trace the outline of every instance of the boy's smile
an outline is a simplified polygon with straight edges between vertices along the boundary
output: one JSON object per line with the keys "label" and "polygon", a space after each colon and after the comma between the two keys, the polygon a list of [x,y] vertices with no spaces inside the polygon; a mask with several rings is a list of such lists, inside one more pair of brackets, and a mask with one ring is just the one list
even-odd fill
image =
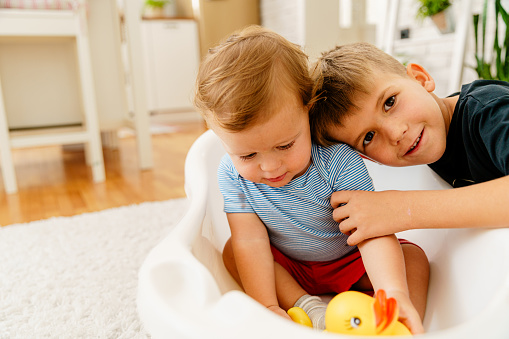
{"label": "boy's smile", "polygon": [[423,68],[412,63],[407,69],[409,78],[387,73],[383,74],[378,73],[373,79],[373,86],[370,94],[359,94],[355,101],[358,109],[353,108],[349,115],[345,116],[341,126],[331,127],[329,131],[332,137],[338,141],[346,143],[376,161],[391,166],[408,166],[431,163],[437,161],[445,151],[447,131],[450,120],[448,109],[450,105],[439,104],[437,98],[432,92],[435,87],[432,79]]}
{"label": "boy's smile", "polygon": [[262,183],[274,187],[281,187],[287,184],[293,179],[303,174],[310,165],[311,153],[311,140],[308,113],[307,107],[303,106],[300,99],[293,96],[284,95],[278,98],[279,104],[270,111],[271,116],[264,122],[257,123],[253,126],[239,132],[230,132],[215,126],[211,126],[221,140],[235,167],[241,176],[253,182]]}

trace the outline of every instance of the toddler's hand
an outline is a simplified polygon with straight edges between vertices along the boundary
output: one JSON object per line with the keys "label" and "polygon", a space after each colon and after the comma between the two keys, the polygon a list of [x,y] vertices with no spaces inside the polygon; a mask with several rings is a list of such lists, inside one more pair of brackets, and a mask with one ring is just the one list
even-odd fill
{"label": "toddler's hand", "polygon": [[270,305],[272,306],[268,306],[267,308],[278,315],[283,317],[291,321],[292,320],[289,315],[288,315],[286,311],[285,311],[280,307],[277,305]]}
{"label": "toddler's hand", "polygon": [[401,291],[386,291],[388,299],[390,297],[396,299],[398,305],[399,311],[399,318],[398,320],[402,323],[410,330],[412,334],[420,334],[424,333],[424,330],[421,319],[417,311],[410,300],[409,296],[405,293]]}

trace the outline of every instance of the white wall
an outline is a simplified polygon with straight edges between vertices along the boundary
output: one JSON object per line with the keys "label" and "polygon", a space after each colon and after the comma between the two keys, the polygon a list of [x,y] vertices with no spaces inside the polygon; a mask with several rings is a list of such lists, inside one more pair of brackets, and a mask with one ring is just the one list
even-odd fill
{"label": "white wall", "polygon": [[[382,37],[383,26],[385,22],[385,16],[387,0],[260,0],[261,24],[277,32],[289,40],[315,52],[316,48],[322,47],[321,51],[334,47],[334,44],[343,44],[357,38],[379,45]],[[367,25],[374,33],[368,32],[365,37],[362,34],[358,37],[359,26]],[[355,26],[351,33],[346,30]],[[360,9],[365,9],[364,13],[358,13]]]}
{"label": "white wall", "polygon": [[[312,59],[322,51],[332,48],[336,44],[340,44],[355,41],[368,41],[381,47],[386,29],[388,14],[387,8],[390,0],[261,0],[261,19],[263,25],[276,31],[291,41],[303,46]],[[454,34],[446,35],[441,34],[430,19],[418,20],[416,16],[418,5],[417,0],[400,0],[399,14],[397,23],[394,55],[403,62],[412,62],[422,64],[435,79],[436,83],[435,93],[440,96],[449,95],[449,81],[451,73],[451,61],[455,39]],[[462,83],[467,83],[477,78],[477,73],[470,67],[475,64],[474,53],[473,31],[470,19],[469,26],[467,48],[465,55],[465,64]],[[460,11],[467,9],[462,4],[463,0],[454,0],[453,5],[455,15],[459,17]],[[410,28],[410,39],[398,42],[400,29]],[[472,12],[480,12],[484,0],[473,0]],[[354,11],[362,7],[365,2],[365,9],[364,18]],[[509,9],[509,0],[502,0],[504,7]],[[489,31],[493,32],[493,25],[488,25]]]}

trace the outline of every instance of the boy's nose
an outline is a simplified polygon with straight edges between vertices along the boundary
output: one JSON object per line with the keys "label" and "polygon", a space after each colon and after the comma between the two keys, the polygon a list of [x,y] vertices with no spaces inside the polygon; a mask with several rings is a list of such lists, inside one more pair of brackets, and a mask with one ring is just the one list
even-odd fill
{"label": "boy's nose", "polygon": [[385,125],[386,135],[387,135],[389,140],[392,145],[398,145],[401,140],[402,140],[404,136],[407,131],[407,126],[404,124],[393,121],[393,123],[389,123]]}
{"label": "boy's nose", "polygon": [[395,145],[399,144],[399,143],[403,137],[403,136],[405,132],[400,130],[398,130],[394,129],[390,131],[389,138],[391,142],[391,144]]}

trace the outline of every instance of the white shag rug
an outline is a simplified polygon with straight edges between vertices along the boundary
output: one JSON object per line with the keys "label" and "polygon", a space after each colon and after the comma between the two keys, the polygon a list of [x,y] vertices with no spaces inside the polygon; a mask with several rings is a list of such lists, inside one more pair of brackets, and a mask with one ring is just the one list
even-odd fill
{"label": "white shag rug", "polygon": [[28,223],[0,227],[0,338],[149,338],[139,320],[136,307],[138,271],[149,251],[161,241],[181,218],[187,209],[187,199],[178,199],[159,202],[149,202],[70,217],[60,217]]}

